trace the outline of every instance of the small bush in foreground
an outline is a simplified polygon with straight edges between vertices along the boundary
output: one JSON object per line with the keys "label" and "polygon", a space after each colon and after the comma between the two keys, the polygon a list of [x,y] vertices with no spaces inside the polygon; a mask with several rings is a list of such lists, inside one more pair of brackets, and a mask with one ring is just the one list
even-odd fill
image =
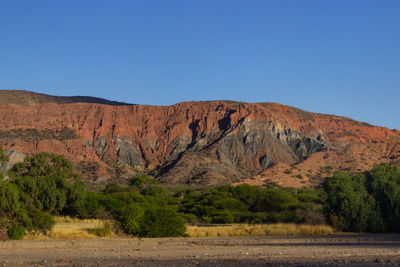
{"label": "small bush in foreground", "polygon": [[25,234],[25,228],[23,226],[16,224],[12,224],[9,230],[8,229],[8,234],[10,238],[11,239],[15,240],[19,240],[23,238]]}
{"label": "small bush in foreground", "polygon": [[30,213],[30,215],[32,219],[32,224],[33,228],[37,230],[41,230],[45,232],[51,230],[53,227],[55,223],[55,219],[49,214],[42,212],[38,210],[31,210]]}
{"label": "small bush in foreground", "polygon": [[177,213],[174,209],[167,207],[152,207],[146,210],[141,221],[140,226],[140,230],[139,235],[145,237],[174,237],[185,236],[186,228],[185,221],[181,215]]}

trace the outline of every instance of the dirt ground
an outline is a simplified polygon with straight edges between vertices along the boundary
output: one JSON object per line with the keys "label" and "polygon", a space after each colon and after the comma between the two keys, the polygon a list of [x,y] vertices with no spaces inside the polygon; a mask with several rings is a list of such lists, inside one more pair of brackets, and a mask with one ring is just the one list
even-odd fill
{"label": "dirt ground", "polygon": [[195,238],[116,239],[53,240],[32,240],[6,241],[0,242],[0,266],[322,266],[386,266],[400,265],[400,234],[386,234],[384,235],[337,235],[318,237],[230,237]]}

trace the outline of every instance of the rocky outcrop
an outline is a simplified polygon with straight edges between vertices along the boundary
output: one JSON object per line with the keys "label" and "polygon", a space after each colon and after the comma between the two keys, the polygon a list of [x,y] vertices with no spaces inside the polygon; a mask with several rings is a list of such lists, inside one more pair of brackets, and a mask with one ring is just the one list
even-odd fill
{"label": "rocky outcrop", "polygon": [[[212,135],[209,134],[193,135],[197,137],[190,144],[186,143],[180,143],[178,147],[183,148],[186,144],[186,149],[180,149],[181,154],[185,153],[185,159],[179,158],[180,153],[165,163],[165,167],[158,173],[161,177],[173,182],[177,182],[181,180],[186,180],[186,184],[191,182],[186,179],[192,179],[196,175],[196,183],[206,184],[201,178],[201,176],[209,176],[209,173],[217,177],[221,177],[235,169],[235,175],[231,175],[232,179],[225,182],[232,183],[254,175],[273,166],[275,162],[285,162],[290,164],[294,164],[303,160],[313,153],[327,150],[330,145],[320,133],[318,136],[310,136],[289,128],[276,121],[270,121],[250,120],[247,116],[234,126],[225,129],[215,141],[213,138],[216,134]],[[180,168],[179,161],[199,162],[194,166],[187,164]],[[202,154],[204,159],[200,160],[197,158]],[[172,169],[174,173],[170,173]]]}
{"label": "rocky outcrop", "polygon": [[8,177],[7,173],[16,163],[23,162],[26,156],[26,155],[13,148],[13,149],[8,150],[6,154],[7,154],[9,158],[8,162],[1,167],[1,171],[3,171],[5,175],[6,180]]}
{"label": "rocky outcrop", "polygon": [[256,184],[272,181],[283,185],[300,186],[315,184],[318,176],[325,176],[329,173],[320,171],[321,167],[332,170],[347,168],[352,170],[369,169],[373,164],[368,160],[349,166],[347,157],[352,153],[354,157],[365,158],[367,154],[378,155],[380,161],[385,161],[394,163],[398,161],[400,135],[398,131],[373,126],[346,118],[306,112],[295,108],[273,103],[250,104],[225,101],[214,101],[210,102],[187,102],[165,107],[138,105],[126,105],[116,106],[88,103],[45,103],[26,106],[11,104],[0,105],[0,144],[8,149],[13,148],[24,153],[29,154],[45,151],[64,155],[75,163],[77,167],[90,181],[101,180],[113,177],[128,177],[136,173],[147,172],[166,182],[205,185],[239,183],[244,181]]}

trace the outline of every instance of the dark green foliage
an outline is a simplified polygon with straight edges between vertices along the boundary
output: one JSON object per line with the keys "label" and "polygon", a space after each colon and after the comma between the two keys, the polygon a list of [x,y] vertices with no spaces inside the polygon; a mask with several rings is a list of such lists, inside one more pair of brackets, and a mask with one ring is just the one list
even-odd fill
{"label": "dark green foliage", "polygon": [[71,214],[77,201],[81,200],[84,189],[84,184],[79,175],[74,172],[72,164],[62,156],[46,153],[41,153],[33,156],[25,158],[24,162],[18,163],[10,170],[9,174],[15,184],[17,185],[21,195],[21,199],[26,206],[35,206],[40,210],[55,214],[60,214],[64,208],[70,209]]}
{"label": "dark green foliage", "polygon": [[265,194],[262,198],[257,200],[255,204],[255,210],[257,211],[276,212],[293,209],[300,203],[290,192],[272,187],[268,187],[265,192]]}
{"label": "dark green foliage", "polygon": [[164,194],[165,192],[164,188],[160,186],[156,185],[152,185],[147,187],[142,190],[141,189],[141,194],[145,195],[154,196],[159,196]]}
{"label": "dark green foliage", "polygon": [[79,202],[75,202],[75,206],[74,209],[76,216],[80,217],[81,218],[94,218],[98,217],[99,213],[102,208],[100,204],[100,201],[101,195],[95,192],[87,191],[84,194],[83,198]]}
{"label": "dark green foliage", "polygon": [[327,213],[331,219],[332,224],[336,225],[344,231],[369,232],[400,232],[400,173],[397,167],[393,167],[387,164],[381,164],[375,166],[371,172],[361,173],[352,175],[346,172],[336,172],[333,177],[327,181],[325,188],[328,194],[326,209]]}
{"label": "dark green foliage", "polygon": [[73,165],[62,156],[57,156],[53,154],[41,153],[31,157],[27,157],[23,162],[16,164],[9,173],[11,180],[0,182],[0,214],[4,225],[9,227],[10,233],[17,238],[19,231],[16,224],[29,230],[39,230],[46,231],[51,229],[55,222],[50,213],[57,214],[73,215],[76,213],[75,209],[82,200],[82,196],[84,193],[84,183],[80,178],[73,170]]}
{"label": "dark green foliage", "polygon": [[16,216],[14,217],[14,221],[18,222],[19,224],[23,226],[28,230],[40,230],[44,232],[45,232],[52,229],[55,223],[54,217],[49,214],[41,211],[34,207],[30,207],[26,209],[22,208],[16,212]]}
{"label": "dark green foliage", "polygon": [[131,191],[131,189],[127,187],[122,186],[114,183],[110,184],[108,184],[103,190],[102,192],[106,194],[121,192],[127,192]]}
{"label": "dark green foliage", "polygon": [[[172,197],[167,195],[163,192],[157,191],[157,196],[142,194],[133,191],[127,192],[122,192],[106,194],[103,193],[100,199],[99,203],[103,206],[105,210],[109,212],[119,225],[126,233],[139,236],[147,236],[151,237],[160,236],[181,236],[185,233],[181,231],[182,225],[177,222],[182,222],[185,226],[185,222],[182,214],[177,213],[174,207],[174,201],[170,201]],[[151,225],[155,227],[153,232],[145,225]],[[151,223],[148,221],[150,217],[155,219],[155,221]],[[154,213],[155,210],[163,210],[163,212],[159,212],[159,214]]]}
{"label": "dark green foliage", "polygon": [[23,226],[16,224],[12,224],[9,230],[8,229],[8,234],[10,238],[11,239],[15,240],[19,240],[23,238],[25,234],[25,228]]}
{"label": "dark green foliage", "polygon": [[68,215],[74,216],[78,214],[78,209],[82,204],[83,203],[86,192],[86,186],[82,178],[78,175],[68,180],[73,182],[72,184],[67,181],[67,185],[66,187],[68,190],[66,195],[67,199],[66,204],[62,212],[63,214]]}
{"label": "dark green foliage", "polygon": [[[32,229],[37,230],[47,231],[52,229],[55,223],[54,217],[47,213],[45,213],[37,209],[33,208],[32,207],[29,211],[28,209],[29,217],[31,218],[32,222]],[[25,224],[26,228],[27,227],[29,226]]]}
{"label": "dark green foliage", "polygon": [[114,212],[114,218],[119,222],[121,227],[125,232],[129,234],[136,235],[140,234],[141,230],[141,228],[140,223],[144,213],[144,210],[139,204],[135,203],[130,203],[123,206],[119,209],[120,210]]}
{"label": "dark green foliage", "polygon": [[[289,222],[312,224],[323,224],[327,216],[335,228],[345,231],[370,232],[400,231],[400,172],[398,168],[383,164],[378,165],[370,172],[351,174],[344,172],[338,172],[325,183],[325,191],[318,189],[310,189],[280,188],[276,186],[270,186],[263,188],[243,184],[238,186],[224,186],[213,188],[191,189],[179,189],[175,193],[167,191],[171,189],[158,185],[156,180],[146,175],[136,176],[130,180],[130,187],[113,184],[108,185],[100,192],[86,191],[84,181],[74,171],[72,164],[62,156],[45,153],[41,153],[32,157],[28,157],[21,163],[16,164],[9,173],[10,181],[0,181],[0,227],[9,229],[9,233],[12,238],[22,238],[26,230],[50,230],[54,224],[52,214],[73,216],[83,218],[101,218],[114,219],[116,226],[127,234],[151,237],[185,236],[185,223],[256,223]],[[108,235],[112,228],[106,225],[102,228],[97,229],[92,233],[102,236]]]}
{"label": "dark green foliage", "polygon": [[220,224],[230,224],[235,222],[235,218],[233,214],[228,211],[219,211],[221,212],[216,212],[212,214],[211,223]]}
{"label": "dark green foliage", "polygon": [[[224,186],[211,189],[198,189],[200,190],[189,189],[184,192],[179,192],[179,197],[183,198],[180,207],[180,211],[190,215],[190,222],[215,223],[257,223],[280,222],[295,222],[305,220],[297,217],[296,210],[301,209],[312,204],[316,205],[323,202],[323,191],[312,189],[300,189],[296,190],[273,187],[261,188],[244,184],[237,186]],[[319,218],[323,217],[321,208],[314,211],[320,214]],[[193,215],[198,218],[194,219]]]}
{"label": "dark green foliage", "polygon": [[327,203],[329,203],[329,212],[333,213],[337,216],[343,231],[348,231],[363,232],[367,231],[370,226],[373,219],[377,214],[373,214],[375,207],[375,201],[373,197],[369,195],[366,189],[366,182],[365,175],[361,174],[353,177],[348,173],[342,171],[334,174],[334,177],[328,180],[326,184],[326,188],[328,195]]}
{"label": "dark green foliage", "polygon": [[186,229],[186,225],[185,221],[182,216],[178,214],[176,210],[170,207],[163,207],[157,206],[155,207],[151,207],[146,210],[140,222],[140,227],[139,236],[148,237],[175,237],[184,236]]}
{"label": "dark green foliage", "polygon": [[264,195],[264,191],[260,188],[259,187],[251,186],[247,184],[242,184],[235,187],[232,187],[231,191],[234,198],[239,200],[242,202],[246,205],[250,206],[250,209],[254,208],[254,203]]}
{"label": "dark green foliage", "polygon": [[[117,225],[128,234],[144,236],[184,236],[185,222],[182,215],[176,212],[179,200],[166,193],[164,189],[156,184],[155,180],[145,175],[134,177],[131,181],[132,188],[113,184],[109,185],[100,193],[85,191],[85,185],[80,176],[74,172],[72,164],[62,156],[46,153],[40,153],[32,157],[28,157],[21,163],[16,164],[10,172],[11,182],[0,182],[0,214],[5,219],[1,220],[3,227],[8,225],[13,237],[18,238],[19,229],[37,230],[48,231],[54,226],[54,218],[49,214],[77,216],[82,218],[111,217],[115,220]],[[103,229],[97,229],[95,233],[102,236],[112,230],[106,225]],[[150,223],[149,219],[154,217],[155,221]],[[154,226],[154,231],[150,229],[148,225]]]}
{"label": "dark green foliage", "polygon": [[143,189],[148,186],[157,184],[157,181],[153,178],[147,175],[139,175],[132,178],[131,178],[129,182],[131,186],[135,187],[133,188]]}
{"label": "dark green foliage", "polygon": [[0,182],[0,210],[3,214],[3,216],[8,215],[12,216],[13,215],[20,210],[19,195],[18,187],[14,184],[12,184],[8,182],[4,181]]}
{"label": "dark green foliage", "polygon": [[375,166],[371,172],[367,174],[368,188],[371,194],[375,199],[377,208],[379,209],[382,218],[383,218],[385,227],[382,231],[400,232],[400,172],[398,168],[387,164],[381,164],[376,166]]}

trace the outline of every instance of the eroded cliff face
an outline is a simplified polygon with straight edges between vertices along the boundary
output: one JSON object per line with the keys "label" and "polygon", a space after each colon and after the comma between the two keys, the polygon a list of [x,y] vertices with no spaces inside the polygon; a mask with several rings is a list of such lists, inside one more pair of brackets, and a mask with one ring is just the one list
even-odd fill
{"label": "eroded cliff face", "polygon": [[[0,143],[7,149],[14,148],[26,155],[46,151],[64,155],[75,163],[77,167],[90,181],[103,180],[113,177],[128,177],[136,173],[147,172],[166,182],[207,185],[240,183],[244,181],[256,184],[261,184],[269,180],[285,185],[296,186],[304,186],[318,183],[317,174],[322,166],[330,165],[329,171],[345,168],[354,170],[371,168],[372,164],[369,159],[362,163],[347,168],[346,161],[346,151],[350,151],[356,156],[378,150],[379,160],[395,163],[400,153],[398,132],[357,122],[347,118],[310,113],[294,108],[272,103],[249,104],[223,101],[211,102],[188,102],[166,107],[138,105],[115,106],[83,103],[61,104],[50,103],[27,106],[8,104],[0,105]],[[314,162],[306,169],[291,171],[307,162]],[[330,172],[320,172],[322,178]],[[317,155],[323,155],[319,161],[315,159]],[[384,151],[379,146],[387,145]]]}

